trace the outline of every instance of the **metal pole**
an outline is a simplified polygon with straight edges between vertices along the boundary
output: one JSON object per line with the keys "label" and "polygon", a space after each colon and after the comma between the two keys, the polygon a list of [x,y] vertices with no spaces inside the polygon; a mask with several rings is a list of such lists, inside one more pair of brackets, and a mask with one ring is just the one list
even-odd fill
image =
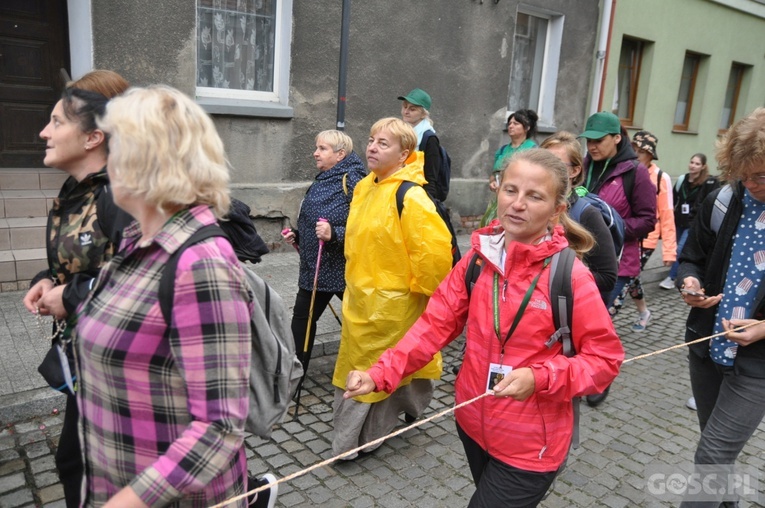
{"label": "metal pole", "polygon": [[345,128],[346,79],[348,55],[349,29],[350,19],[350,0],[343,0],[342,13],[341,33],[340,56],[338,86],[337,116],[336,129],[343,132]]}

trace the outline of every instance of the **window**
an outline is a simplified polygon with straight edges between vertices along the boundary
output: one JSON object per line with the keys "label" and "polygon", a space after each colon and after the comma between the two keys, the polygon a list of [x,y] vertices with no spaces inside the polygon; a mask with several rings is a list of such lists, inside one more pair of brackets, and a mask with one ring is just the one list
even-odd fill
{"label": "window", "polygon": [[721,131],[725,131],[733,124],[735,117],[737,105],[746,66],[737,63],[733,63],[730,72],[724,100],[719,129]]}
{"label": "window", "polygon": [[526,108],[535,110],[539,117],[539,125],[553,127],[554,110],[563,26],[563,16],[555,13],[538,11],[530,12],[517,12],[510,80],[508,111]]}
{"label": "window", "polygon": [[611,111],[620,118],[623,125],[633,125],[635,121],[635,107],[644,46],[642,41],[625,37],[622,42],[616,85],[614,89],[614,99]]}
{"label": "window", "polygon": [[197,100],[210,112],[219,113],[272,116],[291,116],[291,109],[287,107],[291,29],[291,0],[197,0],[197,62],[196,90]]}
{"label": "window", "polygon": [[680,85],[674,118],[674,130],[687,131],[690,123],[691,113],[694,93],[701,60],[701,55],[690,53],[686,53],[682,71]]}

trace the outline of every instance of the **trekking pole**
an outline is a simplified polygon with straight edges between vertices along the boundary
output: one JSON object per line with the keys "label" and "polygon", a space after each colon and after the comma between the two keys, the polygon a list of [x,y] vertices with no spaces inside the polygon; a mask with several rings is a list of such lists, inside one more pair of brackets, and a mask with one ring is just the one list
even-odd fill
{"label": "trekking pole", "polygon": [[337,313],[331,304],[332,303],[328,303],[328,305],[331,311],[339,325],[342,326],[342,323]]}
{"label": "trekking pole", "polygon": [[[342,323],[340,318],[338,314],[330,302],[328,305],[333,315],[340,326],[342,326]],[[299,254],[299,248],[297,244],[293,243],[292,245]],[[288,229],[284,229],[281,234],[285,234],[290,231]],[[319,220],[323,220],[325,219],[321,219]]]}
{"label": "trekking pole", "polygon": [[[295,401],[296,405],[293,420],[297,418],[299,411],[301,393],[303,384],[307,374],[307,369],[310,358],[309,348],[310,336],[314,306],[317,289],[320,264],[324,245],[324,241],[319,238],[319,245],[312,291],[309,309],[309,313],[305,337],[303,352],[303,367],[304,371],[297,388]],[[319,222],[328,222],[323,218],[319,218]]]}

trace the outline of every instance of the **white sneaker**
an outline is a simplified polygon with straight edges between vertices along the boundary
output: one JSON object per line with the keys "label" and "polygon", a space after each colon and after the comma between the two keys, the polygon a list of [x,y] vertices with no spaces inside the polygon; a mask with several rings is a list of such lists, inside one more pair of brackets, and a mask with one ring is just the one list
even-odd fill
{"label": "white sneaker", "polygon": [[686,403],[686,407],[694,411],[697,411],[696,400],[695,402],[695,397],[690,397]]}
{"label": "white sneaker", "polygon": [[675,284],[673,279],[671,279],[668,275],[659,285],[659,287],[663,289],[670,290],[675,288]]}
{"label": "white sneaker", "polygon": [[632,330],[636,332],[640,332],[644,331],[647,327],[651,318],[651,312],[648,308],[647,310],[639,314],[639,319],[633,325]]}

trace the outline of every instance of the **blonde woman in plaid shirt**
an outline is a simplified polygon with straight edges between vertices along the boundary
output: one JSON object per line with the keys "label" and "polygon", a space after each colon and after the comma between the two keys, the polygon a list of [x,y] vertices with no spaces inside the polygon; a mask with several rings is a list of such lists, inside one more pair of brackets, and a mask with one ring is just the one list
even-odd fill
{"label": "blonde woman in plaid shirt", "polygon": [[222,143],[209,117],[189,98],[170,87],[134,88],[110,103],[99,125],[110,137],[109,168],[115,203],[137,219],[124,232],[121,249],[99,275],[90,298],[81,307],[76,339],[82,380],[79,401],[85,470],[85,506],[209,506],[244,492],[248,480],[243,442],[248,403],[248,376],[250,365],[250,298],[236,255],[226,238],[214,237],[188,247],[178,259],[171,326],[165,326],[157,297],[161,272],[169,257],[191,234],[225,214],[229,205],[228,172]]}

